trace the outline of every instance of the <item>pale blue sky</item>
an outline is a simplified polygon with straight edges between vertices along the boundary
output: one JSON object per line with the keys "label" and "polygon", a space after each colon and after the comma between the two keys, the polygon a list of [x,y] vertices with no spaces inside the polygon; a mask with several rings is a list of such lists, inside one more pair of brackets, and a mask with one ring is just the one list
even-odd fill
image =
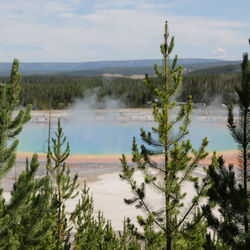
{"label": "pale blue sky", "polygon": [[0,62],[12,61],[14,57],[24,62],[83,62],[88,61],[142,59],[161,58],[159,45],[162,41],[162,36],[165,20],[168,20],[171,35],[175,36],[175,52],[182,58],[216,58],[232,60],[241,59],[243,51],[250,52],[248,41],[250,34],[250,0],[118,0],[0,0]]}

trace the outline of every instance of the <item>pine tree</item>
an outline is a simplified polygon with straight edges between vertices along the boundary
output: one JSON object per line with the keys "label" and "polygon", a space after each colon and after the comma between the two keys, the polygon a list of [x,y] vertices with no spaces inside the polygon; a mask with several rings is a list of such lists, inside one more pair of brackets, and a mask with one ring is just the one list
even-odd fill
{"label": "pine tree", "polygon": [[111,225],[110,221],[107,222],[99,210],[98,214],[97,219],[93,216],[94,209],[94,205],[93,198],[89,194],[89,188],[86,188],[86,182],[82,191],[81,198],[78,203],[74,211],[71,215],[71,220],[73,223],[76,230],[76,233],[74,237],[74,249],[90,249],[88,250],[97,249],[126,249],[127,239],[123,241],[119,241],[119,239],[116,235]]}
{"label": "pine tree", "polygon": [[[250,244],[250,237],[249,226],[250,220],[249,216],[250,212],[249,199],[249,183],[250,179],[249,170],[249,160],[250,154],[249,150],[250,140],[250,111],[249,107],[250,97],[250,74],[248,58],[248,53],[243,54],[242,71],[242,81],[241,88],[236,88],[236,93],[238,94],[240,111],[238,120],[235,119],[233,113],[233,106],[229,104],[228,111],[228,126],[233,138],[237,143],[239,147],[239,158],[240,175],[236,175],[232,165],[226,168],[222,157],[217,158],[214,154],[213,162],[209,167],[207,175],[208,179],[211,183],[208,193],[209,200],[207,205],[203,207],[203,210],[209,225],[226,244],[234,249],[248,249]],[[212,210],[214,206],[217,206],[221,216],[217,217]]]}
{"label": "pine tree", "polygon": [[76,230],[76,233],[74,239],[74,248],[77,249],[83,249],[87,247],[88,246],[93,246],[93,242],[97,241],[96,240],[95,235],[95,231],[93,214],[94,210],[93,203],[93,199],[89,194],[89,190],[86,186],[86,182],[85,184],[81,194],[81,198],[75,208],[75,209],[71,215],[71,218],[70,218],[73,223]]}
{"label": "pine tree", "polygon": [[[10,169],[14,167],[16,158],[16,151],[18,144],[18,139],[16,138],[22,130],[24,124],[28,122],[30,117],[31,104],[25,109],[27,110],[21,109],[15,116],[14,111],[17,106],[19,102],[18,98],[21,86],[20,87],[21,76],[19,72],[19,63],[16,58],[13,62],[10,78],[10,81],[6,84],[0,84],[0,182],[3,177],[7,174]],[[8,231],[10,235],[12,233],[13,225],[10,211],[15,211],[16,214],[21,209],[21,205],[25,202],[19,198],[19,202],[16,203],[10,207],[11,204],[7,204],[2,196],[3,190],[4,189],[0,188],[0,226],[1,230],[0,234],[4,234]],[[9,244],[17,245],[18,241],[14,240],[12,241],[10,240]]]}
{"label": "pine tree", "polygon": [[38,156],[35,153],[29,166],[28,158],[26,161],[26,170],[21,173],[16,183],[14,183],[10,201],[7,203],[2,203],[3,210],[1,212],[1,217],[6,218],[10,218],[8,222],[9,226],[5,227],[0,230],[0,246],[4,249],[35,249],[44,249],[44,246],[47,244],[46,239],[51,224],[49,220],[46,220],[45,214],[47,213],[50,195],[49,177],[47,176],[40,178],[39,180],[35,178],[39,165],[38,160]]}
{"label": "pine tree", "polygon": [[66,168],[66,164],[65,162],[69,155],[70,151],[69,143],[68,142],[65,149],[66,138],[63,134],[59,118],[58,123],[58,127],[56,135],[56,138],[52,138],[52,145],[53,151],[49,150],[48,154],[49,160],[50,165],[47,166],[49,172],[52,177],[53,182],[53,191],[51,203],[51,215],[55,223],[53,227],[53,237],[55,245],[55,249],[70,249],[70,233],[72,229],[69,225],[69,221],[66,215],[65,208],[65,204],[66,200],[75,198],[79,194],[76,190],[78,186],[77,182],[78,174],[74,175],[73,179],[71,178],[70,173],[70,169]]}
{"label": "pine tree", "polygon": [[[170,111],[175,112],[174,108],[176,104],[173,100],[182,81],[182,67],[177,65],[177,57],[176,55],[171,66],[168,64],[170,55],[174,47],[174,37],[168,44],[168,26],[166,21],[164,39],[164,44],[161,45],[161,52],[164,58],[163,72],[161,73],[155,63],[155,71],[160,87],[154,89],[153,82],[146,74],[145,84],[150,88],[154,90],[155,98],[153,101],[153,112],[154,118],[158,126],[152,128],[153,133],[149,132],[147,133],[141,128],[141,137],[148,147],[142,145],[140,152],[135,139],[133,139],[132,154],[132,160],[135,164],[137,170],[141,171],[144,177],[144,181],[139,185],[133,176],[135,168],[128,165],[124,154],[121,159],[123,171],[120,177],[128,182],[134,195],[133,199],[125,199],[126,204],[136,204],[136,207],[144,210],[148,214],[146,219],[141,216],[137,216],[139,224],[145,228],[144,237],[148,235],[146,240],[150,240],[150,237],[157,226],[158,230],[154,233],[158,238],[157,242],[162,241],[161,247],[170,250],[179,230],[188,230],[185,226],[188,218],[193,211],[198,206],[198,202],[205,190],[206,183],[203,183],[200,187],[198,178],[194,178],[192,175],[193,170],[197,168],[199,160],[204,159],[207,155],[205,148],[208,143],[206,137],[198,151],[193,149],[189,140],[185,141],[183,139],[188,133],[188,128],[192,107],[191,97],[188,103],[183,105],[176,116],[172,117]],[[151,186],[162,194],[164,201],[163,207],[154,211],[146,199],[146,187]],[[183,190],[184,184],[188,181],[193,182],[196,193],[191,202],[190,206],[184,206],[183,200],[187,194]],[[154,161],[153,156],[163,156],[162,164]],[[174,126],[180,124],[178,132],[174,134],[173,130]],[[152,249],[157,243],[151,239]]]}
{"label": "pine tree", "polygon": [[[246,234],[250,233],[249,230],[250,217],[249,216],[249,197],[250,165],[249,158],[250,160],[250,98],[250,70],[248,58],[248,54],[244,52],[243,56],[242,69],[242,83],[241,88],[236,87],[236,91],[239,99],[239,108],[240,106],[239,120],[235,121],[233,113],[233,106],[229,104],[228,111],[228,127],[231,133],[233,138],[237,143],[239,147],[239,166],[242,171],[241,176],[242,174],[242,182],[244,191],[245,199],[247,200],[248,206],[244,213],[244,229]],[[250,246],[250,235],[247,243],[246,241],[246,245]]]}
{"label": "pine tree", "polygon": [[69,169],[66,170],[66,160],[70,154],[69,143],[65,146],[66,138],[63,133],[60,123],[58,119],[58,129],[56,134],[56,138],[52,138],[52,142],[53,152],[49,149],[47,160],[47,169],[52,178],[52,184],[53,192],[50,203],[48,218],[52,219],[53,221],[50,237],[47,238],[49,246],[50,247],[45,249],[70,249],[71,245],[70,238],[72,235],[72,227],[76,232],[74,235],[74,249],[126,249],[126,246],[136,246],[136,240],[128,240],[124,242],[117,236],[112,227],[110,221],[106,221],[101,212],[99,212],[97,218],[94,217],[93,212],[94,210],[93,199],[89,194],[89,190],[85,185],[82,191],[81,198],[76,206],[75,210],[67,216],[65,210],[65,202],[69,199],[75,198],[78,194],[77,188],[78,186],[77,181],[78,175],[76,174],[72,180],[71,178]]}
{"label": "pine tree", "polygon": [[[202,208],[208,224],[216,233],[217,237],[222,240],[226,244],[234,249],[244,248],[244,239],[241,228],[242,228],[243,216],[242,216],[246,208],[246,204],[244,201],[244,192],[242,186],[237,184],[237,179],[233,170],[233,166],[231,164],[227,169],[224,164],[224,161],[222,157],[217,158],[215,153],[213,157],[212,163],[209,167],[207,174],[209,180],[211,185],[208,189],[207,194],[209,198],[208,203]],[[218,212],[222,216],[218,217],[213,213],[213,209],[216,205],[218,208]]]}
{"label": "pine tree", "polygon": [[11,72],[10,79],[9,83],[5,84],[0,84],[0,180],[5,176],[8,171],[14,166],[16,157],[16,151],[18,144],[18,139],[16,138],[20,133],[22,131],[23,125],[29,121],[31,117],[30,114],[31,109],[31,105],[27,106],[26,110],[22,109],[14,116],[14,111],[17,106],[19,102],[18,98],[21,87],[20,85],[21,77],[19,70],[19,63],[17,59],[14,59]]}
{"label": "pine tree", "polygon": [[132,224],[130,218],[124,218],[123,225],[123,230],[119,232],[119,240],[120,248],[123,249],[127,249],[140,250],[141,248],[141,244],[142,240],[141,236],[138,232],[137,228]]}

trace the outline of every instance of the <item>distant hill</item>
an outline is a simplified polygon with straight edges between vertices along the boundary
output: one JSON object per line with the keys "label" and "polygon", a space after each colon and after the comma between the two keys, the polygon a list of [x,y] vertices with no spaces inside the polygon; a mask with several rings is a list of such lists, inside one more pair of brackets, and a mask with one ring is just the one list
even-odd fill
{"label": "distant hill", "polygon": [[[232,61],[234,62],[226,61],[207,62],[193,63],[187,64],[187,60],[182,60],[186,63],[181,63],[183,67],[183,74],[185,75],[190,74],[195,75],[218,74],[222,74],[235,73],[240,72],[240,61]],[[112,74],[115,76],[119,75],[124,76],[145,75],[146,73],[150,75],[155,75],[153,64],[150,66],[144,66],[122,67],[112,67],[93,69],[80,71],[76,71],[60,72],[59,74],[71,75],[80,76],[88,76],[101,75]]]}
{"label": "distant hill", "polygon": [[196,70],[212,68],[225,66],[232,65],[238,65],[242,62],[240,61],[216,61],[218,62],[214,61],[216,62],[208,62],[198,63],[186,64],[182,64],[185,68],[185,66],[189,68],[190,71],[196,71]]}
{"label": "distant hill", "polygon": [[[113,74],[122,74],[126,75],[141,74],[149,73],[147,74],[153,74],[153,66],[155,62],[161,65],[162,61],[161,59],[149,59],[147,60],[135,60],[113,61],[84,62],[80,63],[20,63],[20,71],[23,75],[50,74],[61,74],[84,75],[97,75],[106,73]],[[206,59],[188,58],[179,59],[179,64],[182,64],[185,68],[187,72],[199,69],[217,66],[221,66],[230,64],[234,64],[238,62],[225,61],[216,59]],[[9,75],[12,63],[0,63],[0,75]]]}
{"label": "distant hill", "polygon": [[88,70],[78,71],[60,72],[59,74],[71,75],[80,76],[89,76],[100,75],[111,74],[124,76],[141,75],[145,75],[146,73],[150,75],[153,75],[154,73],[154,68],[151,64],[151,66],[143,66],[123,67],[115,67],[103,68]]}
{"label": "distant hill", "polygon": [[240,73],[241,71],[241,65],[239,62],[238,64],[230,65],[221,66],[206,68],[193,71],[192,71],[187,75],[192,75],[196,76],[197,75],[201,76],[208,75],[214,75],[231,74]]}

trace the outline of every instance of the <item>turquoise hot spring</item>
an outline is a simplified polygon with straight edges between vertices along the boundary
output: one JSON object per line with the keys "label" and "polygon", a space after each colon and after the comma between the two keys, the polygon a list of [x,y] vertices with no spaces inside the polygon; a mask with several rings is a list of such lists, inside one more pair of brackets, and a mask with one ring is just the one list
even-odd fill
{"label": "turquoise hot spring", "polygon": [[[145,131],[151,131],[151,127],[155,124],[151,122],[120,122],[102,121],[100,122],[86,119],[82,120],[75,119],[74,121],[62,121],[63,131],[70,145],[70,151],[72,155],[103,155],[130,154],[131,150],[132,140],[135,135],[138,145],[142,143],[140,136],[140,128],[143,127]],[[184,138],[189,139],[196,150],[201,145],[202,139],[206,136],[210,142],[206,151],[224,151],[237,149],[237,146],[233,140],[226,125],[220,122],[203,121],[193,118],[189,128],[190,134]],[[18,152],[36,152],[38,153],[47,151],[48,135],[48,124],[44,123],[38,123],[30,122],[25,125],[23,130],[19,137],[20,140],[18,148]],[[57,127],[57,122],[52,123],[51,135],[53,137]]]}

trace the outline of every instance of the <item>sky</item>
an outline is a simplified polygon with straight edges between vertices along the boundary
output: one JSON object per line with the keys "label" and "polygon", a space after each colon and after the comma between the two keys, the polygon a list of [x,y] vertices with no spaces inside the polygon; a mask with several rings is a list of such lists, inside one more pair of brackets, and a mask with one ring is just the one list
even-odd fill
{"label": "sky", "polygon": [[250,52],[248,41],[250,34],[250,0],[118,0],[0,0],[0,62],[11,62],[15,57],[24,62],[77,62],[119,60],[150,59],[161,58],[160,45],[163,41],[164,23],[168,20],[170,35],[175,37],[175,47],[174,52],[181,58],[215,58],[227,60],[241,60],[243,52]]}

